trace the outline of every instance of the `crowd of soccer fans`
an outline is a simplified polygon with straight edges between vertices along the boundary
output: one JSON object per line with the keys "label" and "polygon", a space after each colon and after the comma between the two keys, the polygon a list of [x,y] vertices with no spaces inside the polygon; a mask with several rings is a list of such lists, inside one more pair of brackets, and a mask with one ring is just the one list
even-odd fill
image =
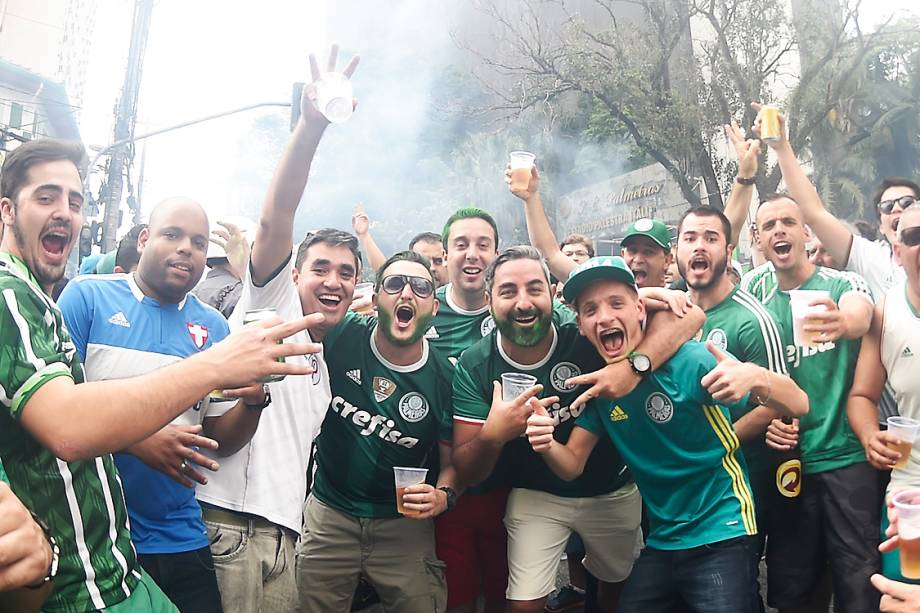
{"label": "crowd of soccer fans", "polygon": [[[318,229],[295,241],[293,224],[327,120],[314,105],[316,60],[295,127],[268,190],[257,224],[231,219],[212,225],[200,203],[183,197],[166,199],[109,254],[86,262],[68,283],[63,275],[82,222],[85,153],[81,144],[41,139],[22,144],[4,160],[0,186],[0,610],[66,612],[348,612],[378,600],[383,610],[400,612],[551,611],[750,613],[761,611],[920,611],[916,569],[902,568],[894,495],[920,486],[920,452],[887,426],[889,419],[920,417],[920,186],[908,179],[884,178],[875,197],[879,239],[867,238],[827,210],[784,137],[761,144],[757,124],[749,137],[734,124],[725,127],[738,158],[738,175],[726,209],[689,208],[674,229],[656,219],[635,219],[623,238],[621,256],[595,256],[592,240],[575,234],[558,241],[543,209],[537,165],[522,184],[505,171],[510,197],[521,200],[531,245],[502,246],[495,220],[484,208],[461,208],[436,232],[421,232],[404,251],[388,256],[374,242],[367,213],[356,208],[352,230]],[[764,195],[748,220],[762,147],[771,148],[788,191]],[[741,276],[734,248],[749,230],[759,264]],[[556,574],[565,556],[570,584],[558,587]],[[364,275],[374,286],[366,298],[354,291]],[[394,482],[395,473],[418,473],[413,481]]]}

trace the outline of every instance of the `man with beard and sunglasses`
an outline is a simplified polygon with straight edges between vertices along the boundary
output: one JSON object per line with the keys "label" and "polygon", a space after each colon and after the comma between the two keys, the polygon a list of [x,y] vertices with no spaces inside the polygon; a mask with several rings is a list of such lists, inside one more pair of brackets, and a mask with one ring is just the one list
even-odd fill
{"label": "man with beard and sunglasses", "polygon": [[59,309],[50,297],[51,288],[63,275],[66,260],[82,224],[82,170],[86,157],[81,145],[41,139],[23,144],[5,158],[0,181],[0,213],[5,229],[0,247],[0,405],[0,453],[13,491],[25,505],[48,523],[59,549],[43,583],[54,581],[54,591],[45,606],[46,611],[173,611],[177,610],[139,564],[131,541],[122,488],[111,453],[125,449],[153,434],[216,388],[238,387],[273,374],[309,374],[311,369],[275,361],[278,357],[319,351],[315,345],[275,343],[306,328],[312,320],[303,317],[292,323],[246,329],[184,360],[134,378],[84,383],[83,367]]}
{"label": "man with beard and sunglasses", "polygon": [[[301,607],[307,613],[348,610],[360,575],[364,575],[377,591],[386,610],[413,613],[444,611],[447,597],[443,563],[436,558],[432,518],[453,507],[460,489],[450,464],[451,386],[452,366],[423,338],[439,306],[434,294],[435,277],[426,258],[408,250],[391,256],[377,272],[374,301],[378,318],[350,313],[323,338],[333,397],[316,443],[316,473],[313,489],[305,508],[305,532],[297,559]],[[394,484],[394,467],[427,467],[434,454],[439,454],[440,474],[436,476],[436,487],[425,483],[408,487],[401,501],[407,512],[399,515]]]}
{"label": "man with beard and sunglasses", "polygon": [[[688,284],[691,300],[706,312],[706,321],[701,331],[701,338],[738,359],[746,377],[764,379],[773,390],[783,387],[798,388],[787,373],[781,335],[772,317],[755,297],[734,285],[727,272],[734,246],[728,242],[731,235],[730,222],[721,211],[706,206],[689,209],[681,218],[678,228],[676,257],[681,276]],[[754,550],[755,568],[763,553],[767,531],[769,501],[776,486],[772,454],[766,446],[764,435],[771,421],[779,416],[774,410],[764,406],[733,408],[731,415],[735,431],[742,444],[742,452],[747,463],[755,504],[758,528],[758,545]]]}
{"label": "man with beard and sunglasses", "polygon": [[[505,475],[512,486],[504,519],[508,534],[509,581],[506,593],[510,611],[543,611],[547,595],[554,589],[559,558],[572,531],[579,533],[586,547],[585,568],[600,580],[598,604],[601,610],[613,612],[622,583],[628,576],[641,542],[639,497],[629,475],[609,440],[597,447],[582,477],[570,483],[558,479],[521,438],[526,418],[538,405],[544,407],[559,425],[558,438],[564,442],[583,407],[573,405],[584,389],[568,380],[584,373],[601,369],[605,363],[577,331],[571,310],[552,300],[548,270],[539,251],[529,246],[516,246],[503,251],[486,272],[486,291],[496,329],[462,355],[454,376],[454,460],[461,477],[473,483],[490,482]],[[503,401],[499,381],[505,373],[525,373],[534,376],[539,383],[510,402]],[[689,315],[683,323],[671,327],[670,336],[690,339],[700,321]],[[637,353],[633,358],[637,371],[651,367],[648,356]]]}

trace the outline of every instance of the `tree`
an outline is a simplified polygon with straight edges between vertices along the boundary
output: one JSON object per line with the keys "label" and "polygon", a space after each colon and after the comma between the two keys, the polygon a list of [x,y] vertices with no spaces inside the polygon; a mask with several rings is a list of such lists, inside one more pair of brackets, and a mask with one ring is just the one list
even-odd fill
{"label": "tree", "polygon": [[[589,101],[591,134],[627,137],[636,151],[665,167],[691,205],[702,203],[695,189],[698,175],[707,188],[708,204],[721,208],[723,191],[734,169],[718,159],[722,125],[734,117],[747,127],[755,121],[749,101],[778,102],[789,115],[789,140],[797,151],[807,152],[812,140],[845,100],[869,86],[861,80],[872,58],[918,35],[917,27],[893,28],[888,24],[868,33],[860,25],[858,0],[833,12],[838,18],[807,25],[821,31],[798,32],[782,0],[516,0],[512,2],[480,2],[476,5],[494,26],[495,45],[486,51],[467,45],[484,67],[483,80],[495,96],[487,109],[510,117],[574,95]],[[759,192],[774,191],[780,179],[779,170],[762,164],[757,183]],[[797,39],[805,35],[810,40],[808,61],[797,67]],[[882,115],[862,127],[872,134]]]}

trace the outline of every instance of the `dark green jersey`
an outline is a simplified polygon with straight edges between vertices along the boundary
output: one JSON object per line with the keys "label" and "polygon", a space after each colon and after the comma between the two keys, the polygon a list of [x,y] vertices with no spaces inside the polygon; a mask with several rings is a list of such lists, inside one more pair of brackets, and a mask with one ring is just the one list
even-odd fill
{"label": "dark green jersey", "polygon": [[[747,292],[735,287],[725,299],[706,311],[706,321],[701,331],[703,341],[711,341],[719,348],[730,353],[740,361],[753,363],[777,373],[787,375],[782,338],[773,318],[756,298]],[[742,444],[742,451],[751,471],[772,470],[772,458],[763,436]],[[746,407],[740,407],[732,412],[732,420],[736,421],[750,410]]]}
{"label": "dark green jersey", "polygon": [[778,286],[774,267],[771,262],[766,262],[745,273],[742,277],[740,287],[764,303],[769,299],[776,290]]}
{"label": "dark green jersey", "polygon": [[55,457],[21,426],[20,419],[31,398],[45,384],[56,377],[68,377],[78,384],[84,381],[83,371],[74,345],[64,326],[62,315],[56,304],[42,290],[23,262],[7,253],[0,253],[0,400],[5,410],[0,411],[0,452],[12,489],[27,508],[47,522],[60,548],[60,562],[54,590],[42,610],[57,612],[74,612],[101,609],[124,601],[136,586],[139,576],[135,552],[131,543],[123,494],[111,455],[82,461],[65,462]]}
{"label": "dark green jersey", "polygon": [[[568,440],[580,411],[570,409],[570,405],[587,387],[565,385],[566,379],[603,368],[604,363],[592,346],[579,332],[574,322],[554,325],[555,335],[552,347],[546,357],[533,365],[520,364],[511,359],[502,348],[500,331],[496,330],[464,352],[457,367],[454,380],[454,421],[482,425],[488,416],[492,399],[493,381],[500,381],[502,373],[519,372],[534,376],[544,387],[541,397],[558,395],[561,400],[547,409],[556,424],[554,438],[563,444]],[[511,486],[543,491],[562,497],[588,497],[613,492],[632,478],[609,439],[603,440],[592,453],[581,476],[573,481],[564,481],[554,474],[524,437],[506,443],[502,458],[506,478]]]}
{"label": "dark green jersey", "polygon": [[377,319],[349,313],[343,321],[324,338],[324,351],[331,384],[332,400],[317,439],[316,472],[313,493],[326,504],[357,517],[388,518],[399,517],[396,507],[393,467],[427,467],[431,456],[438,453],[438,440],[450,443],[451,365],[423,340],[423,356],[417,363],[407,366],[394,365],[381,356],[373,340]]}
{"label": "dark green jersey", "polygon": [[[690,341],[682,346],[673,357],[648,376],[628,395],[615,401],[598,402],[578,417],[576,424],[603,438],[611,438],[634,476],[650,518],[650,532],[646,541],[650,547],[666,550],[687,549],[757,532],[753,501],[744,460],[737,452],[739,443],[731,424],[729,409],[715,402],[699,382],[717,363],[702,343]],[[747,395],[736,405],[743,408],[748,402]]]}
{"label": "dark green jersey", "polygon": [[425,335],[431,344],[454,363],[458,360],[462,352],[488,334],[494,327],[494,320],[490,313],[488,305],[474,311],[465,310],[455,304],[451,297],[451,283],[437,289],[436,296],[439,301],[439,308],[431,326]]}
{"label": "dark green jersey", "polygon": [[[861,341],[841,339],[835,342],[828,342],[815,347],[798,347],[792,341],[793,327],[789,293],[776,289],[765,304],[783,332],[787,365],[791,377],[809,396],[810,412],[800,419],[800,424],[803,471],[807,474],[833,470],[866,460],[864,450],[849,424],[846,411],[847,396],[852,383]],[[854,273],[844,272],[818,266],[815,273],[797,289],[829,291],[832,299],[837,303],[848,294],[859,294],[871,302],[871,294],[864,280]]]}

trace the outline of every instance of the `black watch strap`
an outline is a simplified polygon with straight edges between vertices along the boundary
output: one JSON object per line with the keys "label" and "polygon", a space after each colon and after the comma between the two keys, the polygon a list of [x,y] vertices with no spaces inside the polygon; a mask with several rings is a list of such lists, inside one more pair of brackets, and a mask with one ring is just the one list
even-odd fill
{"label": "black watch strap", "polygon": [[452,488],[448,486],[443,486],[438,488],[439,490],[444,491],[447,497],[447,510],[449,511],[453,509],[456,505],[458,497],[456,491]]}
{"label": "black watch strap", "polygon": [[270,389],[267,384],[263,384],[263,388],[264,398],[263,402],[259,404],[249,404],[244,401],[244,405],[249,409],[256,411],[260,411],[267,407],[272,401]]}
{"label": "black watch strap", "polygon": [[756,184],[756,176],[748,178],[743,177],[739,176],[736,176],[735,181],[740,184],[749,186]]}
{"label": "black watch strap", "polygon": [[51,562],[47,574],[38,582],[34,584],[25,586],[29,589],[40,589],[53,579],[56,575],[58,571],[60,552],[59,546],[53,536],[49,527],[41,518],[30,511],[31,516],[35,522],[42,530],[46,539],[49,544],[52,553]]}

